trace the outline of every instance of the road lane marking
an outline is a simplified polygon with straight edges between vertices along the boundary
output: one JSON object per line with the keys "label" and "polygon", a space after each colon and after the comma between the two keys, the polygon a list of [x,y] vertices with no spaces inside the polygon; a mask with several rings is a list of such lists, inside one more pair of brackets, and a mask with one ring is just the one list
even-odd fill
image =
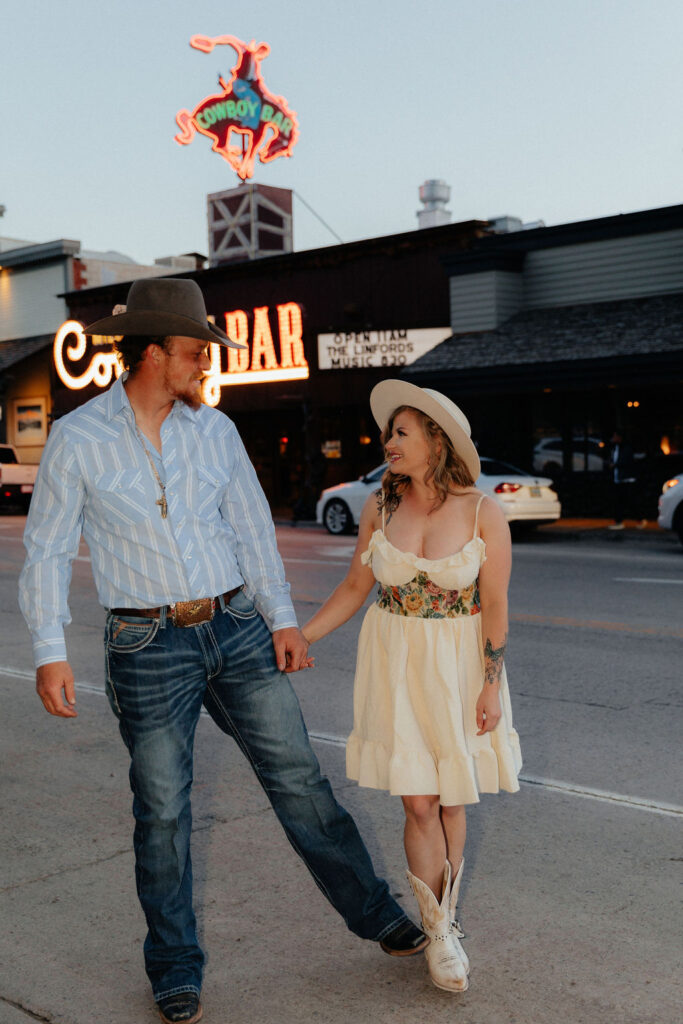
{"label": "road lane marking", "polygon": [[[657,550],[652,549],[648,552],[643,552],[636,550],[636,545],[631,545],[618,551],[611,551],[572,542],[560,548],[556,544],[539,546],[512,544],[513,562],[519,557],[541,558],[545,561],[560,560],[570,560],[575,562],[592,563],[596,561],[622,561],[627,560],[630,564],[648,562],[661,564],[663,556],[669,558],[672,550],[667,546],[663,546]],[[676,557],[679,556],[680,547],[676,539],[676,543],[670,546],[676,550]]]}
{"label": "road lane marking", "polygon": [[625,805],[632,808],[674,817],[683,817],[683,807],[677,805],[591,788],[557,780],[530,776],[520,775],[519,779],[526,784],[560,792],[570,795],[615,804]]}
{"label": "road lane marking", "polygon": [[348,567],[349,563],[346,561],[333,561],[332,559],[318,560],[307,558],[283,557],[283,563],[296,563],[310,565],[339,566]]}
{"label": "road lane marking", "polygon": [[316,552],[320,555],[327,557],[348,558],[350,561],[356,551],[356,544],[342,545],[336,545],[332,547],[317,547]]}
{"label": "road lane marking", "polygon": [[5,676],[23,679],[35,679],[35,671],[29,671],[6,666],[0,666],[0,674]]}
{"label": "road lane marking", "polygon": [[[589,799],[671,817],[683,817],[683,806],[602,790],[553,779],[520,774],[519,779],[522,783],[566,795]],[[346,745],[346,737],[324,732],[309,731],[309,736],[312,741],[344,749]],[[34,672],[13,667],[0,665],[0,676],[11,678],[32,680],[36,677]],[[104,687],[78,680],[75,684],[76,690],[100,696],[106,696]],[[209,717],[206,710],[202,709],[201,716]]]}
{"label": "road lane marking", "polygon": [[670,629],[663,627],[630,626],[626,623],[601,620],[581,620],[568,617],[548,616],[526,613],[516,613],[510,615],[510,620],[518,623],[546,625],[594,630],[624,632],[632,635],[655,636],[683,639],[683,629]]}
{"label": "road lane marking", "polygon": [[637,577],[618,577],[613,579],[613,581],[618,582],[643,583],[654,584],[666,584],[683,585],[683,579],[659,578],[649,578],[645,577],[641,578]]}
{"label": "road lane marking", "polygon": [[313,732],[309,732],[309,737],[315,741],[338,747],[345,749],[347,740],[343,737],[327,733]]}

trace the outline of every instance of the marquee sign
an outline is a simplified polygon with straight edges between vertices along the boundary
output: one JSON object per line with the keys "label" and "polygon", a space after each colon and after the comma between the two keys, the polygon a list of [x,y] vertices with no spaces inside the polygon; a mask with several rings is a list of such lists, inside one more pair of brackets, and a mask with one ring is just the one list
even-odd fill
{"label": "marquee sign", "polygon": [[228,44],[238,53],[238,62],[231,70],[231,78],[227,83],[220,74],[218,81],[223,92],[206,97],[191,113],[182,108],[175,117],[181,131],[174,138],[181,145],[189,145],[197,131],[212,139],[212,150],[227,160],[242,180],[253,176],[256,155],[264,164],[280,156],[290,157],[299,135],[296,113],[288,108],[286,99],[268,92],[261,76],[260,63],[270,52],[269,44],[252,42],[247,44],[232,36],[207,37],[196,35],[190,39],[190,46],[209,54],[216,45]]}
{"label": "marquee sign", "polygon": [[372,330],[318,335],[318,365],[321,370],[400,366],[408,365],[452,335],[452,327],[436,328]]}
{"label": "marquee sign", "polygon": [[[302,311],[298,303],[289,302],[276,306],[279,359],[271,327],[269,306],[255,307],[250,318],[245,310],[237,309],[225,313],[226,332],[231,339],[247,345],[246,349],[233,349],[211,342],[208,347],[211,366],[202,384],[202,399],[208,406],[218,406],[223,386],[306,379],[310,374],[304,352]],[[115,377],[121,376],[122,368],[113,347],[114,337],[94,337],[90,351],[82,323],[70,319],[60,327],[54,339],[53,358],[57,376],[69,390],[80,390],[92,384],[100,388],[107,388]]]}

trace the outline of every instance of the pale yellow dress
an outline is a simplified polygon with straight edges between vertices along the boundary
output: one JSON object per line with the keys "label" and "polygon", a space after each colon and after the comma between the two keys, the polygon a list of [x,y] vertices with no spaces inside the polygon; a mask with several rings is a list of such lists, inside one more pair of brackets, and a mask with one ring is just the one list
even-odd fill
{"label": "pale yellow dress", "polygon": [[482,496],[477,505],[473,537],[459,552],[433,561],[397,549],[387,539],[383,528],[374,532],[361,561],[370,565],[379,584],[378,600],[366,612],[359,639],[354,690],[354,726],[346,747],[347,775],[362,786],[386,790],[397,795],[439,795],[441,805],[451,806],[478,802],[480,792],[517,791],[522,760],[518,736],[514,728],[505,668],[500,683],[501,719],[493,731],[477,737],[476,704],[484,684],[484,662],[478,588],[478,573],[486,557],[485,543],[478,533],[478,519]]}

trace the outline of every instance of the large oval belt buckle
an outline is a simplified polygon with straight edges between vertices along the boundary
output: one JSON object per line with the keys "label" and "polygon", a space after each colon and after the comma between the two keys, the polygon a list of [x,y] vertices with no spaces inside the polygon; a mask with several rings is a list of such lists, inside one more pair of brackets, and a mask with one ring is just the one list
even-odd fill
{"label": "large oval belt buckle", "polygon": [[176,602],[172,607],[172,620],[175,626],[180,627],[186,627],[193,626],[212,619],[214,612],[214,598],[204,598],[201,599],[183,602]]}

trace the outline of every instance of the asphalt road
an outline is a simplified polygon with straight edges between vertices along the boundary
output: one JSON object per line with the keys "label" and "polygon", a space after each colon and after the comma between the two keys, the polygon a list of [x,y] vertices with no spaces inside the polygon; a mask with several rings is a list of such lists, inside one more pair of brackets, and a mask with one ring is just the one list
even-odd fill
{"label": "asphalt road", "polygon": [[[681,934],[674,887],[681,864],[681,655],[683,635],[683,550],[672,536],[576,540],[541,534],[515,545],[511,597],[512,625],[507,661],[514,712],[525,759],[521,793],[486,797],[470,811],[462,912],[472,970],[470,991],[453,997],[430,986],[421,957],[394,961],[348,933],[327,906],[290,849],[242,758],[205,717],[200,724],[196,755],[194,863],[200,925],[209,954],[203,998],[207,1024],[292,1024],[299,1021],[442,1022],[456,1014],[459,1024],[668,1024],[681,1019],[676,973],[680,968]],[[22,517],[0,517],[0,681],[4,828],[0,836],[0,1024],[121,1024],[156,1019],[140,961],[144,924],[134,895],[126,757],[103,693],[101,637],[104,614],[97,604],[85,548],[74,565],[68,647],[78,683],[79,719],[71,722],[52,720],[36,701],[28,638],[16,604],[16,579],[22,560]],[[404,874],[400,800],[356,787],[343,776],[343,741],[350,728],[353,655],[360,616],[315,647],[317,667],[294,678],[317,753],[342,802],[354,813],[377,864],[409,911],[414,911]],[[354,538],[332,538],[319,529],[280,527],[277,535],[302,622],[344,574]]]}

